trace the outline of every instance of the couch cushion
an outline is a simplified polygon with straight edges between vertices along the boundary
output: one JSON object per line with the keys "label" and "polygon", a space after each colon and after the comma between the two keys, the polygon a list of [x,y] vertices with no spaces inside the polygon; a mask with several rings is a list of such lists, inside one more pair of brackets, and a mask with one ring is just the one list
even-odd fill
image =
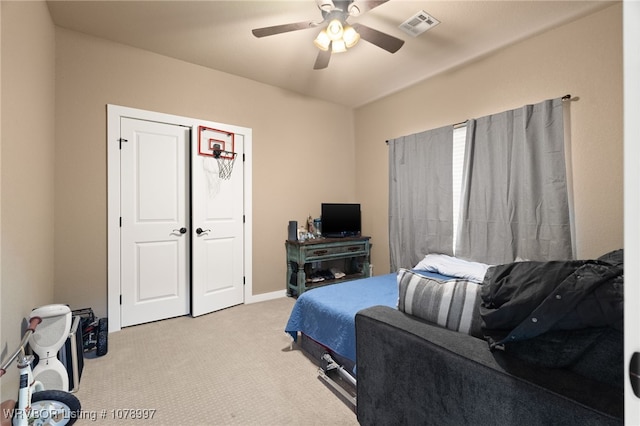
{"label": "couch cushion", "polygon": [[481,299],[479,295],[481,285],[462,279],[453,279],[445,281],[423,276],[413,271],[401,268],[398,273],[397,278],[399,293],[398,310],[450,329],[477,337],[482,339],[481,320],[479,312],[479,307]]}

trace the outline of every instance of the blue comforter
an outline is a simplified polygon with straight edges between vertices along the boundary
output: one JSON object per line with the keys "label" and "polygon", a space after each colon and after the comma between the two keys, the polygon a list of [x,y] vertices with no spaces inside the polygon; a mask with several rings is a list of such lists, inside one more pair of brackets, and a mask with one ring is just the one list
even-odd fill
{"label": "blue comforter", "polygon": [[[388,274],[321,287],[305,292],[299,296],[295,304],[285,329],[296,341],[297,333],[301,332],[317,342],[327,347],[337,354],[355,362],[356,347],[355,338],[355,314],[365,308],[378,305],[383,305],[397,308],[398,298],[397,273]],[[421,274],[436,278],[447,279],[451,278],[435,273],[417,270]]]}

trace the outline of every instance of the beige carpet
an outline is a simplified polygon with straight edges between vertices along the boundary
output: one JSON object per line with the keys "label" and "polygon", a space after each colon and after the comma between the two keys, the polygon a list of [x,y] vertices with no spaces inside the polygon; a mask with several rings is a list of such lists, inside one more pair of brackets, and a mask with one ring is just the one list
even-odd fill
{"label": "beige carpet", "polygon": [[[290,337],[283,331],[294,301],[290,297],[265,302],[238,306],[196,318],[182,317],[126,328],[119,332],[110,334],[108,355],[86,360],[77,396],[82,404],[82,418],[75,424],[84,425],[95,424],[222,425],[358,425],[354,412],[331,391],[317,376],[317,367],[295,346],[290,350]],[[131,419],[132,415],[143,419]]]}

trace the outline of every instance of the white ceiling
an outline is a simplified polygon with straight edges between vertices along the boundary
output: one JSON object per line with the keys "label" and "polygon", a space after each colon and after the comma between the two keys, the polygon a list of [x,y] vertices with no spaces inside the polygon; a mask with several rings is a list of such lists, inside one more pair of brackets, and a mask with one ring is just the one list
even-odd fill
{"label": "white ceiling", "polygon": [[[312,70],[318,50],[312,42],[320,29],[313,28],[261,38],[254,37],[250,31],[254,28],[311,20],[322,20],[322,15],[314,0],[162,1],[156,0],[134,1],[84,1],[48,0],[52,20],[58,26],[118,42],[310,96],[352,107],[358,107],[519,40],[611,5],[614,1],[455,1],[391,0],[356,18],[349,18],[350,23],[360,23],[405,40],[403,47],[394,55],[363,40],[347,52],[332,55],[328,68],[321,70]],[[442,23],[417,37],[409,36],[397,27],[422,9]]]}

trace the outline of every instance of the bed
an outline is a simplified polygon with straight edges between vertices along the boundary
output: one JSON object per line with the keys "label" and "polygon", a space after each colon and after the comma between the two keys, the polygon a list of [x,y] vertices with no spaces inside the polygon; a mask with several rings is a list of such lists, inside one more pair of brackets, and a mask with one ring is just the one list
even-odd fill
{"label": "bed", "polygon": [[[399,291],[398,279],[402,276],[401,271],[393,273],[314,288],[301,294],[294,305],[285,329],[306,355],[319,365],[318,374],[334,391],[355,409],[356,405],[356,335],[355,318],[358,311],[374,306],[385,306],[394,308],[398,306]],[[455,280],[460,278],[477,283],[481,283],[489,265],[466,261],[439,254],[429,254],[410,271],[418,276],[425,276],[441,282]]]}
{"label": "bed", "polygon": [[[372,306],[381,305],[396,308],[398,301],[397,273],[391,273],[373,277],[320,287],[304,293],[298,297],[285,328],[286,332],[290,334],[294,341],[303,340],[300,344],[305,350],[305,340],[309,339],[336,358],[355,374],[354,368],[356,360],[355,323],[355,315],[358,311]],[[463,278],[481,283],[488,265],[463,260],[440,254],[429,254],[415,266],[414,271],[425,276],[445,281],[457,278]]]}
{"label": "bed", "polygon": [[[398,296],[398,290],[395,273],[383,275],[316,288],[299,296],[290,315],[285,331],[290,334],[294,341],[298,341],[299,333],[328,349],[339,358],[343,358],[355,364],[355,315],[359,310],[376,305],[381,305],[393,307],[397,306]],[[421,271],[422,273],[446,279],[443,275]]]}

